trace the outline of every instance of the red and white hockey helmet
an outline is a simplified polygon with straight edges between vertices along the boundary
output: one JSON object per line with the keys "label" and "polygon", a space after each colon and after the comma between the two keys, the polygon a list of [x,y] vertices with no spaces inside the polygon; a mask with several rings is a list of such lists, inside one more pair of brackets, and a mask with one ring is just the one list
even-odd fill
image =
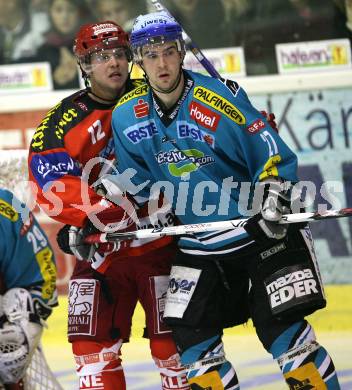
{"label": "red and white hockey helmet", "polygon": [[78,32],[74,44],[73,50],[76,56],[81,62],[84,58],[84,62],[86,62],[89,55],[100,50],[113,49],[121,47],[126,49],[128,54],[130,52],[129,45],[129,38],[127,33],[117,24],[111,21],[106,21],[101,23],[89,24],[83,25]]}

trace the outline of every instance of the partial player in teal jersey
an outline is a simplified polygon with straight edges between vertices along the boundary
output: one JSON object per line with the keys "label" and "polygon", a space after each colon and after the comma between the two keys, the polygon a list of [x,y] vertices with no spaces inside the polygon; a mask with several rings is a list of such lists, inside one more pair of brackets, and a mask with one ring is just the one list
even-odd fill
{"label": "partial player in teal jersey", "polygon": [[1,284],[0,297],[0,384],[10,384],[17,387],[10,388],[23,388],[22,380],[34,352],[40,341],[44,323],[52,311],[53,307],[57,305],[56,274],[55,258],[47,237],[31,212],[8,190],[0,189],[0,270]]}
{"label": "partial player in teal jersey", "polygon": [[178,253],[172,267],[164,315],[164,319],[172,328],[192,389],[240,389],[236,372],[225,356],[222,340],[223,328],[243,323],[252,318],[258,336],[266,350],[277,360],[289,389],[340,389],[333,362],[328,353],[317,341],[314,332],[304,316],[326,306],[326,302],[309,226],[303,225],[278,225],[282,215],[301,205],[299,197],[292,204],[292,195],[297,179],[297,157],[269,125],[265,117],[253,107],[244,90],[234,81],[211,78],[182,68],[185,46],[180,25],[166,13],[153,13],[136,18],[131,35],[131,44],[135,60],[145,72],[146,83],[122,97],[113,112],[112,123],[118,164],[119,178],[130,193],[137,195],[141,202],[161,191],[173,206],[176,215],[183,224],[225,220],[250,216],[249,222],[242,228],[225,231],[182,236],[178,242]]}

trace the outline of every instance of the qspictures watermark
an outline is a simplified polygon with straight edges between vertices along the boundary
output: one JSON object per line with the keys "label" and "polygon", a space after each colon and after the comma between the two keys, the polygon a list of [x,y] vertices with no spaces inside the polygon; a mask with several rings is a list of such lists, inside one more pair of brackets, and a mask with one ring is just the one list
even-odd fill
{"label": "qspictures watermark", "polygon": [[[83,169],[81,177],[79,201],[72,202],[69,206],[86,214],[97,227],[103,231],[105,226],[101,226],[97,214],[107,206],[103,201],[99,204],[92,204],[91,199],[92,188],[97,192],[103,182],[107,199],[123,208],[128,216],[133,219],[137,226],[139,222],[132,203],[125,196],[126,192],[138,198],[138,203],[148,202],[148,212],[157,218],[158,212],[163,212],[172,205],[176,216],[181,217],[191,212],[195,217],[211,217],[214,221],[218,215],[219,220],[232,219],[239,217],[251,217],[259,212],[263,201],[264,191],[264,183],[237,182],[232,175],[223,179],[220,183],[209,180],[201,181],[195,184],[190,182],[190,174],[184,174],[176,187],[174,183],[167,181],[152,182],[148,180],[141,182],[137,181],[138,173],[135,169],[131,168],[119,173],[111,161],[98,157],[90,160]],[[316,205],[315,211],[322,213],[328,210],[329,204],[333,210],[342,208],[341,196],[344,192],[343,184],[338,181],[326,181],[319,188],[311,181],[302,181],[295,183],[277,181],[270,184],[289,194],[291,201],[291,213],[298,213],[313,206],[317,197],[327,202]],[[40,194],[41,198],[40,206],[47,215],[51,217],[59,216],[64,208],[63,202],[59,195],[69,190],[61,180],[52,180],[44,185]],[[31,194],[26,202],[30,211],[35,209],[39,195],[37,185],[33,182],[28,181],[17,185],[28,187]],[[92,171],[97,164],[108,173],[89,186]],[[28,217],[28,210],[22,202],[14,201],[13,205],[19,213],[24,222]],[[163,201],[158,200],[162,193]],[[113,227],[118,231],[118,224]]]}

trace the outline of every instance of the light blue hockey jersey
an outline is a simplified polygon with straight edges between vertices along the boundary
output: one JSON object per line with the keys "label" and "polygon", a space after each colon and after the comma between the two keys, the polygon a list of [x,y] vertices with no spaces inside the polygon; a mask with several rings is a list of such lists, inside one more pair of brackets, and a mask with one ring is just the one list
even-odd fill
{"label": "light blue hockey jersey", "polygon": [[[121,98],[113,111],[112,124],[117,157],[117,168],[120,173],[120,179],[130,192],[147,198],[150,191],[161,189],[174,208],[175,212],[182,224],[227,220],[247,216],[254,183],[270,177],[278,177],[291,182],[297,182],[297,160],[296,156],[269,125],[263,115],[252,106],[244,90],[235,82],[228,80],[220,80],[185,70],[185,89],[175,107],[166,114],[160,108],[160,104],[147,85],[141,86]],[[247,233],[242,228],[223,232],[204,233],[180,238],[179,245],[181,250],[191,254],[227,253],[251,243]]]}
{"label": "light blue hockey jersey", "polygon": [[[34,298],[40,299],[40,304],[48,307],[42,308],[45,312],[57,304],[56,283],[56,268],[54,254],[47,237],[31,212],[27,209],[20,210],[16,205],[21,205],[20,201],[8,190],[0,189],[0,270],[3,282],[7,290],[16,287],[21,287],[25,288],[32,287],[31,292]],[[24,222],[22,217],[25,217]]]}

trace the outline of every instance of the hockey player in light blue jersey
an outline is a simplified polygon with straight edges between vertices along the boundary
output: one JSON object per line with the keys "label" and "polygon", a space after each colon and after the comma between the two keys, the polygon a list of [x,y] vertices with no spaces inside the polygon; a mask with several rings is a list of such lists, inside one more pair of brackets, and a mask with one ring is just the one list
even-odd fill
{"label": "hockey player in light blue jersey", "polygon": [[298,181],[296,156],[269,125],[264,116],[252,106],[245,92],[236,82],[211,78],[182,68],[185,48],[180,25],[165,13],[154,13],[137,17],[131,35],[131,44],[135,60],[145,72],[146,83],[122,97],[113,112],[112,123],[120,178],[129,192],[138,196],[141,202],[161,191],[172,205],[177,216],[182,224],[225,220],[252,216],[244,227],[226,231],[182,236],[178,242],[178,253],[171,272],[164,318],[172,328],[192,389],[240,389],[236,372],[225,356],[222,340],[223,328],[243,323],[251,317],[261,342],[277,361],[290,389],[317,389],[339,390],[339,386],[333,362],[327,352],[316,340],[314,332],[304,316],[326,306],[326,302],[309,227],[304,225],[277,225],[284,212],[290,212],[292,185]]}
{"label": "hockey player in light blue jersey", "polygon": [[51,313],[53,307],[57,305],[56,274],[55,258],[47,237],[31,212],[21,204],[19,200],[8,190],[0,189],[0,384],[11,384],[12,388],[23,388],[23,378],[32,356],[40,341],[44,322]]}

